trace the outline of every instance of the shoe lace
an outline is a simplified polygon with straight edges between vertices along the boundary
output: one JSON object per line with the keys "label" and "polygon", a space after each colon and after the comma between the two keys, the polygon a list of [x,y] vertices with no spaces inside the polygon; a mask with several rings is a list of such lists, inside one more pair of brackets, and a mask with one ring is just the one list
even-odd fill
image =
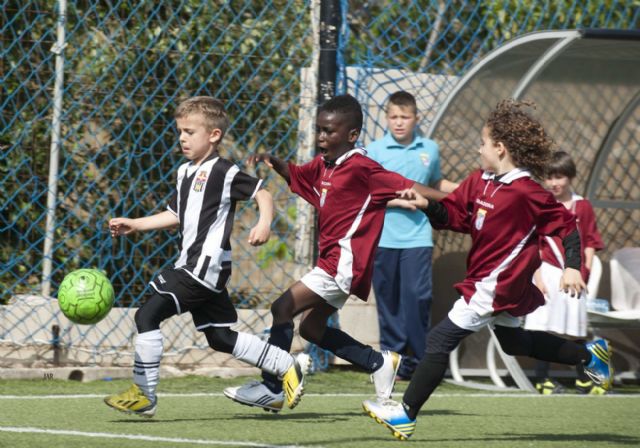
{"label": "shoe lace", "polygon": [[386,399],[380,402],[380,404],[381,406],[390,407],[396,408],[401,406],[400,403],[397,402],[391,399]]}

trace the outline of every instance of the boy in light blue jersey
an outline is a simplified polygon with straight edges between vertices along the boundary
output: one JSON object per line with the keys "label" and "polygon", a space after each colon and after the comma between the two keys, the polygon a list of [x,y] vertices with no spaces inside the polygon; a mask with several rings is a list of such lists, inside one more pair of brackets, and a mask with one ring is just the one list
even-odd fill
{"label": "boy in light blue jersey", "polygon": [[[425,214],[399,207],[396,201],[390,201],[387,206],[383,231],[376,254],[373,277],[373,282],[378,312],[381,348],[403,354],[403,361],[398,373],[399,379],[409,379],[425,351],[425,339],[429,326],[432,295],[432,254],[433,250],[432,229]],[[416,100],[409,92],[399,91],[389,97],[386,112],[388,131],[384,137],[371,143],[366,149],[369,156],[388,170],[396,172],[410,179],[449,193],[458,185],[442,178],[440,167],[438,145],[433,141],[418,134],[416,128],[419,121]]]}

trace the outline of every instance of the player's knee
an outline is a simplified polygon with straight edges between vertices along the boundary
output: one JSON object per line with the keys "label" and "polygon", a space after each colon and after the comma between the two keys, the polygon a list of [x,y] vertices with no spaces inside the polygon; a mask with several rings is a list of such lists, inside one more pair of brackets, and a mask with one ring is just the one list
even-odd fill
{"label": "player's knee", "polygon": [[301,337],[308,341],[316,344],[320,342],[321,338],[320,330],[317,325],[313,321],[307,318],[300,321],[299,332]]}
{"label": "player's knee", "polygon": [[237,340],[237,332],[234,331],[227,327],[211,327],[204,331],[209,346],[214,350],[226,353],[232,353]]}
{"label": "player's knee", "polygon": [[138,333],[142,333],[159,329],[160,327],[160,321],[154,318],[153,313],[148,309],[141,307],[136,312],[134,316],[135,325]]}
{"label": "player's knee", "polygon": [[271,304],[271,312],[273,319],[273,323],[279,323],[291,320],[292,318],[290,310],[290,305],[284,297],[281,297]]}

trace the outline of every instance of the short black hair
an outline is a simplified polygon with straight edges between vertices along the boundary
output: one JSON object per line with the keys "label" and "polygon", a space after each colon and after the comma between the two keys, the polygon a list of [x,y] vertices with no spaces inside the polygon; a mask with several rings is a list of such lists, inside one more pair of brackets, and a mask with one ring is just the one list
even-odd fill
{"label": "short black hair", "polygon": [[550,177],[556,175],[565,176],[571,179],[575,178],[577,174],[576,166],[571,156],[567,152],[561,151],[557,151],[552,154],[551,158],[546,167],[545,172],[546,177]]}
{"label": "short black hair", "polygon": [[318,110],[318,113],[323,112],[340,114],[344,115],[348,122],[351,129],[356,129],[361,132],[363,121],[363,115],[361,106],[357,99],[348,94],[343,95],[339,95],[332,98],[321,105]]}

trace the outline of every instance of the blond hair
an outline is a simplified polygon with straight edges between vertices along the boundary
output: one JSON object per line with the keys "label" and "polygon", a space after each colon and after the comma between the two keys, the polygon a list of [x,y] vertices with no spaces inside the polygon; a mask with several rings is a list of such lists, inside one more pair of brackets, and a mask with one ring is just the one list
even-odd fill
{"label": "blond hair", "polygon": [[195,96],[181,102],[176,109],[174,115],[175,119],[187,117],[188,115],[201,114],[204,118],[205,122],[205,126],[209,132],[215,129],[219,129],[224,136],[229,126],[229,120],[223,102],[208,96]]}

